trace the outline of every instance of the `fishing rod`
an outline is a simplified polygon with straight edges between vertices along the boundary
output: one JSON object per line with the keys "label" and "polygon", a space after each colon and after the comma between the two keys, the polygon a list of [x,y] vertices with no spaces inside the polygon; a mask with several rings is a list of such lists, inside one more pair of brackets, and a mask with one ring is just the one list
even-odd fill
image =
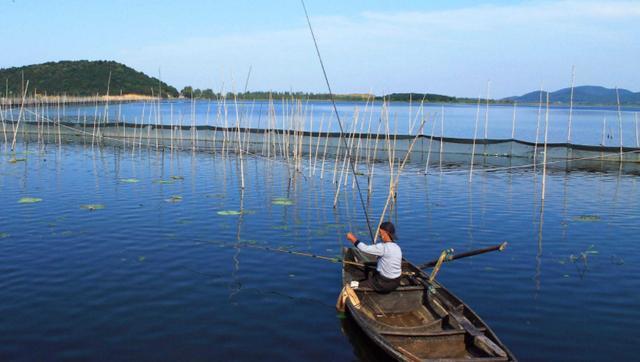
{"label": "fishing rod", "polygon": [[281,247],[277,247],[277,248],[252,244],[247,242],[239,242],[237,243],[226,243],[220,244],[220,246],[233,247],[238,248],[236,247],[248,248],[267,251],[284,253],[294,255],[314,258],[322,260],[329,261],[335,263],[342,263],[350,265],[359,266],[361,267],[370,266],[366,263],[359,263],[345,260],[339,257],[334,257],[312,253],[302,252],[285,249]]}
{"label": "fishing rod", "polygon": [[374,234],[370,222],[369,216],[361,190],[357,176],[358,176],[352,158],[351,151],[347,144],[345,137],[343,137],[345,133],[337,108],[334,97],[326,71],[313,30],[304,0],[300,0],[306,17],[308,25],[314,44],[328,90],[330,98],[338,123],[340,130],[340,138],[342,141],[347,153],[347,157],[349,161],[350,168],[352,172],[358,192],[362,208],[366,219],[368,230],[371,236],[371,240],[375,240]]}
{"label": "fishing rod", "polygon": [[[483,248],[461,253],[448,255],[443,258],[442,262],[446,262],[464,258],[489,252],[498,251],[503,251],[506,247],[508,243],[505,241],[500,244],[489,247]],[[421,269],[432,268],[438,264],[439,259],[435,259],[426,263],[417,266]]]}
{"label": "fishing rod", "polygon": [[[292,255],[308,257],[335,263],[340,263],[362,267],[375,266],[375,262],[369,263],[361,263],[345,260],[339,257],[334,257],[318,254],[290,250],[279,247],[271,247],[253,244],[246,242],[239,242],[237,243],[223,243],[218,245],[225,247],[232,247],[236,248],[240,247],[275,252],[284,253]],[[456,254],[446,256],[442,262],[446,262],[473,256],[495,251],[503,251],[506,247],[508,243],[504,242],[494,246],[478,249]],[[439,259],[434,260],[417,266],[420,269],[424,269],[436,266]]]}

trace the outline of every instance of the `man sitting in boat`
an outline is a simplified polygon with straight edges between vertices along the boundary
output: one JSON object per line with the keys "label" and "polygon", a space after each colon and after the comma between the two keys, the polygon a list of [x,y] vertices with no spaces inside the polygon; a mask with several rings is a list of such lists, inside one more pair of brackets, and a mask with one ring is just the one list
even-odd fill
{"label": "man sitting in boat", "polygon": [[383,242],[371,245],[367,245],[359,240],[351,231],[347,235],[347,239],[353,243],[356,248],[363,252],[374,255],[378,257],[376,270],[367,272],[366,266],[364,273],[364,279],[359,282],[358,288],[371,288],[380,293],[388,293],[396,289],[400,284],[401,275],[402,255],[401,249],[395,242],[396,238],[394,225],[390,222],[383,222],[380,226],[379,232]]}

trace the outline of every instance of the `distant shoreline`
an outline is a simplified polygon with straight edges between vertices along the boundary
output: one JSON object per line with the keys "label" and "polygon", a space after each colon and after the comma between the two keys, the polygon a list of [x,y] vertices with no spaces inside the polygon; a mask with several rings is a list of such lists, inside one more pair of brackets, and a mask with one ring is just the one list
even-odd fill
{"label": "distant shoreline", "polygon": [[[75,96],[47,96],[25,97],[24,106],[42,105],[93,104],[118,103],[145,102],[158,102],[158,97],[136,94],[123,94],[125,95]],[[460,105],[467,106],[477,104],[477,100],[460,99],[459,101],[430,100],[426,98],[424,103],[443,105]],[[398,104],[402,103],[419,105],[423,99],[415,99],[411,102],[408,100],[390,99],[380,96],[372,96],[369,100],[378,103],[385,99],[388,103]],[[516,106],[535,107],[540,105],[536,102],[518,103],[512,101],[489,100],[489,105],[500,106],[512,106],[516,103]],[[0,106],[11,108],[20,107],[23,99],[15,97],[0,97]],[[336,95],[335,102],[339,104],[354,102],[367,103],[366,97],[355,97],[351,98],[347,95]],[[587,109],[592,108],[617,107],[617,104],[604,103],[600,104],[594,103],[574,103],[572,107]],[[294,99],[298,100],[328,103],[332,101],[324,97],[308,97],[294,95]],[[237,99],[242,102],[259,101],[269,101],[269,97],[254,97],[241,96]],[[183,97],[162,98],[162,101],[189,101],[193,98]],[[567,102],[549,103],[549,107],[571,107]],[[621,104],[621,109],[640,108],[640,104]],[[195,98],[197,102],[208,101],[217,101],[217,98],[202,98]],[[283,98],[291,98],[291,96],[279,96],[271,99],[278,102]],[[487,101],[480,99],[481,106],[485,107]],[[227,95],[227,102],[234,100]]]}

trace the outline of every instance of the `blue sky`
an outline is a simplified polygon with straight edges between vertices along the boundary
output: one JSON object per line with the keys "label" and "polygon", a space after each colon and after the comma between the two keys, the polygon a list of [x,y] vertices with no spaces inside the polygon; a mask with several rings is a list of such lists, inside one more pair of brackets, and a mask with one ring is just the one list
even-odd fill
{"label": "blue sky", "polygon": [[[474,97],[486,94],[487,80],[491,80],[490,97],[501,97],[520,94],[539,88],[554,90],[570,85],[571,65],[576,66],[576,85],[589,84],[640,90],[640,40],[640,1],[499,1],[487,2],[465,1],[367,1],[307,0],[307,5],[334,92],[343,93],[427,92]],[[252,66],[249,90],[296,90],[322,92],[326,90],[301,6],[298,0],[254,1],[88,1],[0,0],[2,52],[0,67],[9,67],[55,60],[106,59],[119,61],[178,87],[190,84],[196,87],[231,90],[243,87],[248,70]]]}

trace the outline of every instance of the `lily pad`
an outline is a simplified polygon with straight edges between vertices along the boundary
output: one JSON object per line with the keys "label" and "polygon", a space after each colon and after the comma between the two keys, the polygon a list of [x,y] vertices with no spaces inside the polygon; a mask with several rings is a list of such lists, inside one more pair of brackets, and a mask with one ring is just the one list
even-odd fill
{"label": "lily pad", "polygon": [[105,208],[106,207],[102,204],[84,204],[80,206],[83,210],[84,209],[91,211],[100,210]]}
{"label": "lily pad", "polygon": [[0,234],[0,239],[8,238],[10,235],[9,233],[3,232],[1,233]]}
{"label": "lily pad", "polygon": [[173,175],[169,177],[173,180],[184,180],[184,176],[174,175]]}
{"label": "lily pad", "polygon": [[276,198],[272,200],[272,204],[274,205],[283,206],[290,206],[294,204],[293,200],[291,200],[287,198]]}
{"label": "lily pad", "polygon": [[137,183],[141,180],[134,178],[124,178],[119,180],[121,181],[119,182],[126,183]]}
{"label": "lily pad", "polygon": [[573,218],[574,221],[585,222],[593,222],[600,221],[601,219],[601,217],[597,215],[580,215]]}
{"label": "lily pad", "polygon": [[172,184],[175,182],[172,180],[167,180],[157,179],[159,180],[154,180],[153,183],[158,184]]}
{"label": "lily pad", "polygon": [[177,202],[181,202],[183,199],[183,197],[178,195],[173,195],[169,198],[164,200],[167,202],[175,203]]}
{"label": "lily pad", "polygon": [[234,216],[241,215],[242,213],[241,211],[231,210],[224,210],[222,211],[218,211],[217,214],[223,216]]}
{"label": "lily pad", "polygon": [[145,256],[140,256],[138,259],[139,262],[143,262],[146,258]]}
{"label": "lily pad", "polygon": [[31,197],[23,197],[17,202],[23,204],[37,203],[43,201],[41,198]]}
{"label": "lily pad", "polygon": [[26,158],[11,158],[11,159],[7,161],[10,163],[25,162],[26,160]]}

